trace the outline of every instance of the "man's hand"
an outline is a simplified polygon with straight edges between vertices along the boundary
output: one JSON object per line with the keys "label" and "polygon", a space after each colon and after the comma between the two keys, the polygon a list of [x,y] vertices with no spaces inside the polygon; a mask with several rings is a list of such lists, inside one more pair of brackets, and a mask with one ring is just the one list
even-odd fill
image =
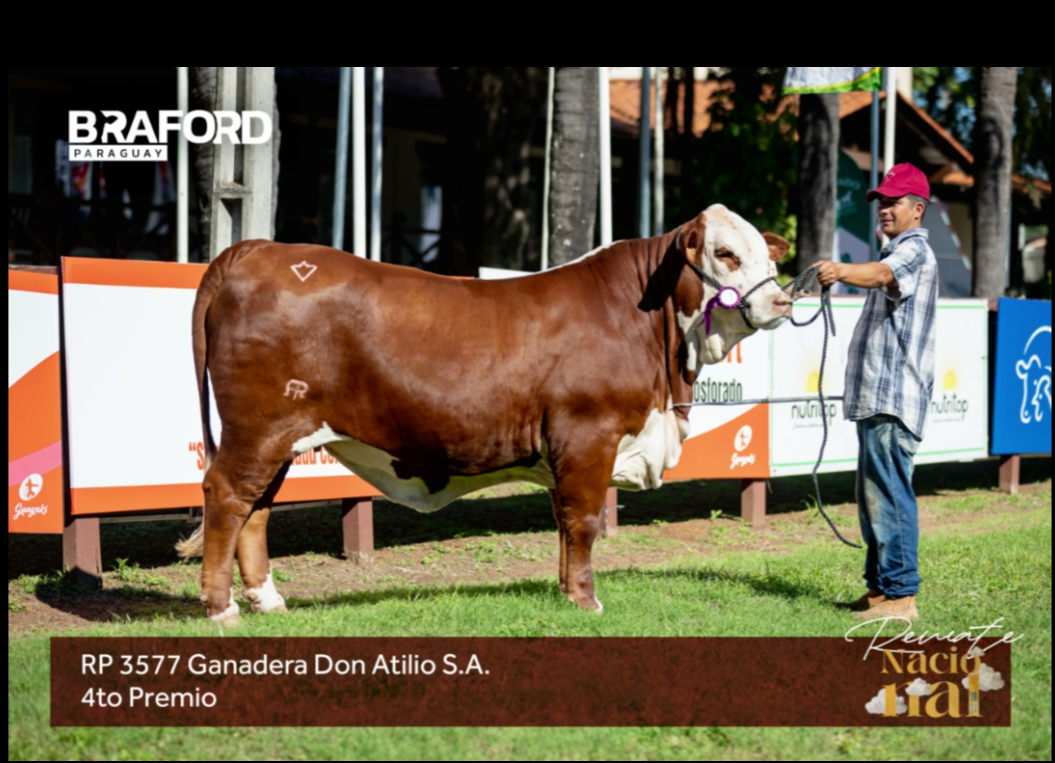
{"label": "man's hand", "polygon": [[822,287],[829,287],[840,281],[854,287],[869,289],[886,287],[892,297],[897,298],[901,295],[897,290],[898,286],[891,269],[887,264],[881,262],[860,264],[848,264],[825,260],[818,263],[818,279]]}
{"label": "man's hand", "polygon": [[830,287],[840,281],[840,275],[841,263],[837,263],[829,260],[824,260],[819,263],[819,268],[817,274],[818,280],[822,287]]}

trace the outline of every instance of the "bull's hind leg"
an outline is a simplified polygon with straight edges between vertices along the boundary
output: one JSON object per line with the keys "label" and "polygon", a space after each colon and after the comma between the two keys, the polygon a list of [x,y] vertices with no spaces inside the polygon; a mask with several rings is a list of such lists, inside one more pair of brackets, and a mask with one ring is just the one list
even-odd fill
{"label": "bull's hind leg", "polygon": [[[216,462],[208,469],[203,485],[205,494],[204,543],[201,599],[211,620],[231,626],[239,621],[239,609],[233,595],[233,563],[241,532],[283,468],[285,461],[265,460],[251,451],[242,451],[225,443]],[[247,553],[252,549],[250,579],[262,586],[268,574],[259,575],[260,566],[259,543],[263,539],[256,527],[267,522],[265,513],[260,519],[254,519],[251,540],[247,542]],[[266,547],[263,561],[266,566]]]}
{"label": "bull's hind leg", "polygon": [[272,575],[267,545],[267,524],[274,499],[289,467],[287,463],[281,469],[257,504],[239,534],[237,548],[237,557],[245,597],[251,604],[253,613],[286,612],[285,599],[278,593]]}

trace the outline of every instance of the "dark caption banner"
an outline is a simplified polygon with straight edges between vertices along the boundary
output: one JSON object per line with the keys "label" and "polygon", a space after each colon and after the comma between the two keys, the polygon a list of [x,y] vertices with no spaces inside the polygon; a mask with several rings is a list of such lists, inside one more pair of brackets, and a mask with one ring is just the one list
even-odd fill
{"label": "dark caption banner", "polygon": [[947,726],[1010,726],[1010,645],[988,637],[977,642],[932,641],[924,645],[874,642],[869,638],[579,638],[217,638],[185,639],[55,638],[51,640],[51,722],[53,726]]}

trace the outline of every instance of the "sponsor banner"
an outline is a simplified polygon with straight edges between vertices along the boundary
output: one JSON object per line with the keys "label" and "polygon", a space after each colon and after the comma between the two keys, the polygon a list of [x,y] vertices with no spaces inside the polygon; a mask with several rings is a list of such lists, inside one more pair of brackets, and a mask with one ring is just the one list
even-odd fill
{"label": "sponsor banner", "polygon": [[[837,335],[829,338],[823,380],[820,373],[824,354],[824,325],[822,317],[807,327],[795,327],[787,324],[772,335],[773,355],[772,396],[806,398],[804,402],[770,405],[772,476],[807,474],[812,472],[824,438],[824,423],[827,418],[829,432],[822,472],[856,470],[857,452],[856,428],[843,420],[842,402],[828,401],[823,409],[816,398],[821,382],[826,396],[841,397],[844,393],[848,349],[864,300],[857,298],[833,299],[833,313]],[[821,307],[818,299],[802,299],[794,305],[795,320],[806,321]]]}
{"label": "sponsor banner", "polygon": [[[682,454],[677,466],[665,473],[665,479],[763,479],[769,477],[769,418],[766,405],[695,406],[689,410],[690,436],[682,445]],[[723,362],[703,366],[693,386],[693,403],[734,403],[743,400],[768,398],[771,368],[769,332],[758,332],[737,345]]]}
{"label": "sponsor banner", "polygon": [[935,361],[935,386],[924,439],[915,458],[916,464],[975,460],[988,457],[989,315],[988,302],[984,300],[939,300],[937,315],[937,337]]}
{"label": "sponsor banner", "polygon": [[[201,506],[204,462],[200,412],[191,343],[191,316],[196,290],[207,266],[69,258],[63,260],[63,281],[72,513],[81,514]],[[298,456],[275,500],[289,502],[376,495],[376,490],[353,476],[324,450]],[[220,423],[212,402],[214,436],[222,442]]]}
{"label": "sponsor banner", "polygon": [[965,632],[955,644],[948,638],[908,642],[895,638],[339,638],[51,639],[51,725],[56,726],[416,726],[698,726],[1010,726],[1011,642]]}
{"label": "sponsor banner", "polygon": [[61,533],[63,529],[64,481],[61,411],[61,386],[58,275],[54,274],[9,270],[8,322],[9,414],[9,532],[34,533]]}
{"label": "sponsor banner", "polygon": [[883,67],[788,67],[784,85],[784,94],[801,94],[858,91],[879,91],[882,87],[882,77]]}
{"label": "sponsor banner", "polygon": [[[988,456],[988,303],[983,300],[942,300],[938,303],[934,393],[924,439],[915,463],[934,463],[976,460]],[[804,403],[771,406],[772,475],[781,476],[812,473],[823,437],[822,413],[816,400]],[[819,320],[808,328],[782,327],[773,337],[773,397],[816,395],[823,347],[823,323]],[[823,390],[830,396],[843,396],[849,345],[865,299],[849,297],[833,301],[837,337],[830,338]],[[855,471],[858,449],[855,423],[844,421],[842,402],[829,402],[825,412],[829,425],[829,437],[821,472]],[[804,299],[795,305],[797,320],[808,318],[819,306],[818,300]]]}
{"label": "sponsor banner", "polygon": [[1051,302],[1001,299],[998,306],[994,394],[992,425],[992,454],[1051,453],[1052,432],[1051,407],[1052,382],[1051,363],[1052,311]]}

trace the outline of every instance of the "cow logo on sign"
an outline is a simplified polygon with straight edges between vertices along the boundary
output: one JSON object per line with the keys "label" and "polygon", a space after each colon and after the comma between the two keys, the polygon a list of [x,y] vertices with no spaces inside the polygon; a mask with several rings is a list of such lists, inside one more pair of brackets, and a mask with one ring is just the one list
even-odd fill
{"label": "cow logo on sign", "polygon": [[40,474],[31,474],[24,479],[21,484],[19,490],[19,496],[23,501],[27,501],[31,500],[39,494],[43,486],[43,480]]}
{"label": "cow logo on sign", "polygon": [[1031,336],[1024,349],[1022,357],[1016,365],[1016,374],[1023,382],[1023,394],[1020,416],[1022,424],[1042,423],[1046,420],[1045,413],[1050,417],[1051,409],[1052,370],[1051,365],[1051,326],[1046,326],[1039,329]]}

